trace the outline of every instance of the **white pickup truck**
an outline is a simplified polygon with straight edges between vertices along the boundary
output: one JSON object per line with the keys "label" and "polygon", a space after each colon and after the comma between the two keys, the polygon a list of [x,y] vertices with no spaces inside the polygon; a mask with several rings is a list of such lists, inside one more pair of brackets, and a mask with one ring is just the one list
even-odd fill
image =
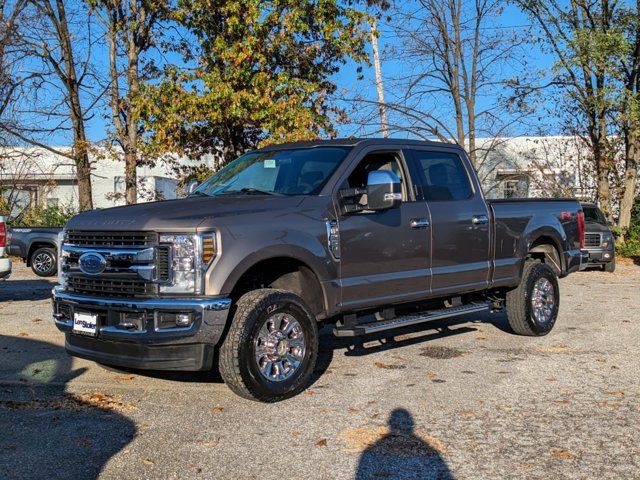
{"label": "white pickup truck", "polygon": [[11,273],[12,266],[11,261],[6,255],[7,232],[6,221],[6,217],[0,216],[0,279],[4,279],[8,277]]}

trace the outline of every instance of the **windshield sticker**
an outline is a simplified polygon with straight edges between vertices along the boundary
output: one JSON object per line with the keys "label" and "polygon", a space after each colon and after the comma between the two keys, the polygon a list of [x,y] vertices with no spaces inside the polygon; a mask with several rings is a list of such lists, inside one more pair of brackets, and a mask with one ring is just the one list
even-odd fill
{"label": "windshield sticker", "polygon": [[264,160],[264,168],[267,169],[271,169],[276,168],[276,160],[274,159],[268,159]]}

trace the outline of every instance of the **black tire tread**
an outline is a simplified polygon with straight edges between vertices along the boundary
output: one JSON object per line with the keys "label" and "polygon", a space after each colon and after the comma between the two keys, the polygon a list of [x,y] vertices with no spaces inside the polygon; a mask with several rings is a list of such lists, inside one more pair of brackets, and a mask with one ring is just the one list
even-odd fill
{"label": "black tire tread", "polygon": [[511,328],[516,334],[526,336],[539,336],[544,335],[549,332],[544,332],[536,331],[532,326],[529,316],[528,304],[530,300],[529,293],[531,277],[535,275],[541,270],[548,270],[555,276],[553,269],[548,265],[535,260],[527,260],[524,266],[521,280],[518,287],[508,292],[506,296],[506,308],[509,324]]}
{"label": "black tire tread", "polygon": [[[30,259],[31,269],[36,276],[45,277],[49,277],[54,276],[57,272],[57,253],[54,248],[48,247],[40,247],[35,250],[31,255]],[[41,273],[37,272],[33,265],[33,260],[37,255],[43,251],[49,253],[53,258],[53,266],[51,270],[46,273]]]}
{"label": "black tire tread", "polygon": [[616,267],[615,256],[612,260],[604,264],[604,271],[610,273],[616,272],[615,271]]}
{"label": "black tire tread", "polygon": [[[229,388],[236,394],[246,399],[272,403],[294,396],[304,389],[307,385],[298,385],[287,394],[278,398],[262,395],[252,389],[243,378],[238,354],[241,344],[251,340],[247,338],[247,332],[245,328],[245,321],[253,310],[265,308],[272,304],[274,296],[295,296],[304,306],[304,302],[292,293],[284,290],[268,289],[258,289],[245,294],[238,300],[229,330],[220,350],[219,361],[218,365],[221,376]],[[316,330],[315,335],[318,339],[315,317],[312,323]],[[315,364],[314,357],[311,364]],[[310,312],[307,306],[307,311]]]}

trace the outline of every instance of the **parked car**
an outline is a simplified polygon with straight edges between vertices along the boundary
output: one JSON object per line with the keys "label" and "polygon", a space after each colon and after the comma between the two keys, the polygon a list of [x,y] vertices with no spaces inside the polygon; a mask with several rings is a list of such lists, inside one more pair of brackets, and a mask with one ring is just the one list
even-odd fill
{"label": "parked car", "polygon": [[4,279],[8,278],[11,273],[12,269],[12,264],[10,258],[8,258],[6,248],[7,238],[7,234],[6,217],[0,215],[0,279]]}
{"label": "parked car", "polygon": [[43,277],[48,277],[56,275],[57,271],[57,262],[58,236],[63,228],[35,227],[29,227],[25,228],[14,228],[9,231],[9,253],[16,257],[20,257],[32,270],[37,275]]}
{"label": "parked car", "polygon": [[485,200],[477,176],[463,149],[449,144],[391,139],[351,139],[284,144],[250,152],[223,168],[184,199],[134,205],[78,214],[67,224],[61,249],[60,285],[53,291],[53,316],[57,327],[66,334],[66,349],[72,355],[115,366],[173,370],[209,370],[219,356],[218,367],[229,388],[242,397],[271,403],[292,396],[309,386],[318,353],[318,322],[333,323],[335,336],[365,335],[459,315],[506,309],[510,326],[516,334],[535,336],[547,335],[557,320],[560,297],[557,279],[585,267],[583,211],[576,200]]}
{"label": "parked car", "polygon": [[614,272],[616,267],[614,237],[609,224],[600,210],[594,203],[581,203],[585,218],[585,248],[589,253],[589,261],[588,266],[593,267],[602,267],[605,272]]}

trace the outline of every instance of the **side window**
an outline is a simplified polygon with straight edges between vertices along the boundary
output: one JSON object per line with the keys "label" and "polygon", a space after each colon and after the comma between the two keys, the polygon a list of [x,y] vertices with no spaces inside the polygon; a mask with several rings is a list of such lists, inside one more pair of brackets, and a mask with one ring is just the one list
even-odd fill
{"label": "side window", "polygon": [[342,188],[366,188],[368,176],[370,172],[378,170],[385,170],[392,171],[399,179],[402,185],[403,201],[407,200],[405,177],[399,160],[397,154],[393,152],[375,152],[366,155],[355,168],[349,176],[347,180],[342,186]]}
{"label": "side window", "polygon": [[472,193],[469,177],[459,156],[453,153],[413,150],[412,154],[415,161],[417,172],[419,177],[417,182],[425,200],[430,201],[455,201],[468,199]]}

